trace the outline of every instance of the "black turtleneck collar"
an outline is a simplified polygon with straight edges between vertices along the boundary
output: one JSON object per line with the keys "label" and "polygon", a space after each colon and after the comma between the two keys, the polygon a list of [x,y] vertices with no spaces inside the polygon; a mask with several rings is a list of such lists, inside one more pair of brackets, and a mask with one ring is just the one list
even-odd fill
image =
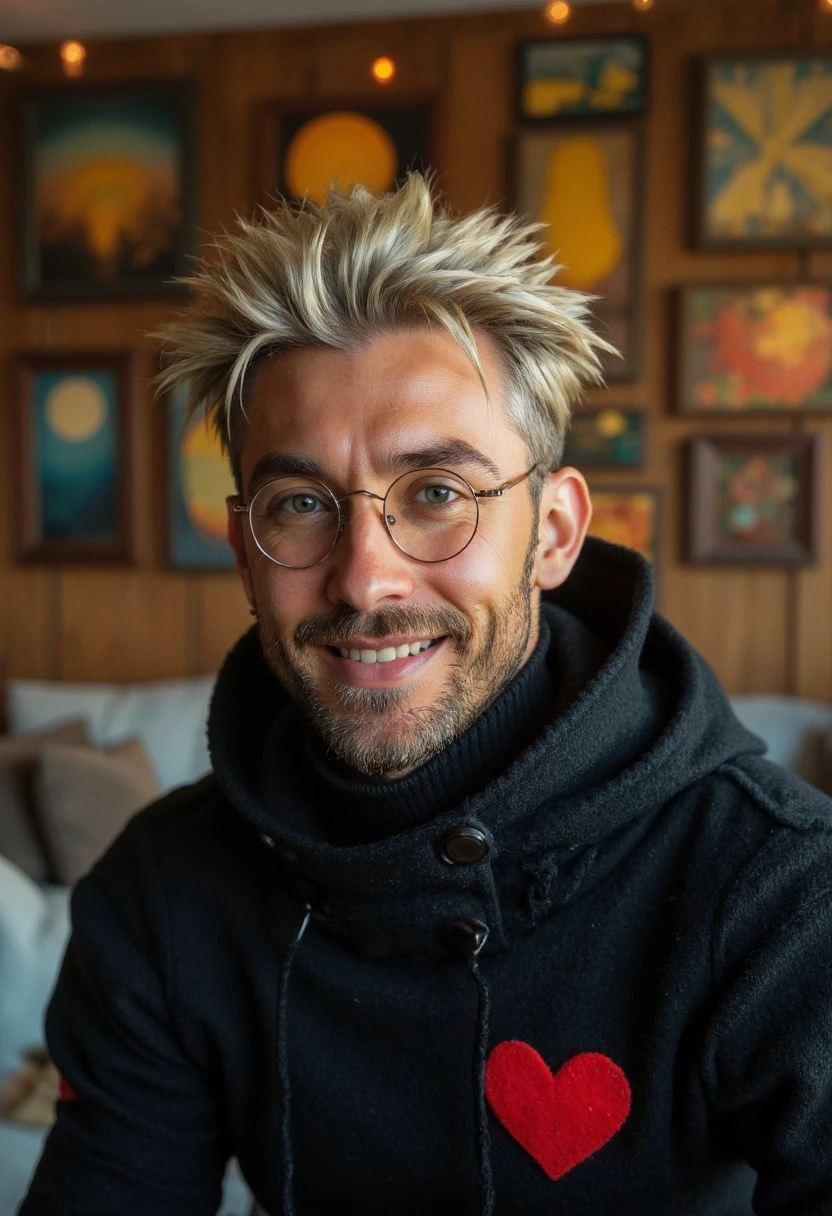
{"label": "black turtleneck collar", "polygon": [[572,702],[603,662],[603,648],[569,612],[545,604],[541,613],[539,640],[530,658],[495,701],[467,730],[419,769],[399,780],[384,781],[367,778],[335,759],[316,735],[295,716],[281,715],[269,733],[264,751],[260,790],[264,804],[285,801],[287,781],[300,790],[326,838],[332,844],[343,846],[370,843],[423,824],[473,796],[509,766],[554,718]]}

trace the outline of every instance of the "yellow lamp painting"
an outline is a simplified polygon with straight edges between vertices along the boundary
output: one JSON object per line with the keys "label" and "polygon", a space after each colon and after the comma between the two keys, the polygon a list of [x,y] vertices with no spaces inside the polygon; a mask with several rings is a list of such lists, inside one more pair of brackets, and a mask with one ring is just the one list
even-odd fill
{"label": "yellow lamp painting", "polygon": [[188,130],[190,91],[187,84],[170,84],[122,87],[74,86],[71,96],[53,89],[34,90],[26,100],[24,175],[25,190],[24,289],[28,298],[112,298],[165,295],[180,291],[170,279],[185,270],[192,229],[190,163],[192,151]]}
{"label": "yellow lamp painting", "polygon": [[262,181],[264,194],[273,195],[275,191],[297,202],[305,198],[321,203],[330,188],[346,190],[357,183],[374,192],[388,191],[409,168],[428,169],[429,106],[425,104],[393,104],[381,106],[374,102],[284,110],[270,104],[266,107],[263,145],[267,148]]}
{"label": "yellow lamp painting", "polygon": [[233,569],[233,555],[226,539],[226,498],[236,492],[229,466],[217,435],[206,423],[200,412],[188,420],[184,393],[176,393],[171,403],[169,417],[169,478],[168,545],[170,566],[181,569]]}
{"label": "yellow lamp painting", "polygon": [[623,379],[637,375],[639,351],[639,229],[640,143],[638,130],[631,124],[616,123],[587,126],[527,127],[518,135],[516,167],[517,209],[545,223],[545,248],[559,267],[556,280],[561,285],[588,292],[598,297],[594,310],[603,333],[621,352],[622,360],[610,359],[605,366],[607,379]]}

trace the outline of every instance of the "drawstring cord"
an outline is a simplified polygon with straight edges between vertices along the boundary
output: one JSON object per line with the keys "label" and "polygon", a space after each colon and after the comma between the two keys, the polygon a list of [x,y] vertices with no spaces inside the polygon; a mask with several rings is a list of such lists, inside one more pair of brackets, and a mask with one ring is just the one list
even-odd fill
{"label": "drawstring cord", "polygon": [[[484,943],[484,938],[467,962],[478,991],[477,1026],[472,1070],[476,1116],[477,1153],[481,1200],[481,1216],[493,1216],[495,1200],[490,1154],[490,1138],[485,1090],[485,1072],[489,1037],[490,997],[488,988],[479,968],[476,956]],[[283,1216],[295,1216],[294,1193],[294,1160],[291,1135],[291,1094],[288,1057],[287,1012],[289,983],[294,959],[311,917],[311,908],[306,904],[303,917],[293,940],[286,951],[279,976],[277,1013],[277,1037],[278,1073],[281,1095],[280,1139],[283,1172],[282,1200]]]}
{"label": "drawstring cord", "polygon": [[492,1216],[495,1202],[490,1154],[490,1137],[485,1089],[485,1071],[489,1033],[490,999],[488,988],[482,976],[475,955],[469,959],[469,968],[478,988],[477,1030],[473,1065],[477,1130],[477,1149],[481,1198],[481,1216]]}
{"label": "drawstring cord", "polygon": [[294,939],[287,950],[281,967],[278,990],[277,1031],[278,1073],[281,1095],[280,1139],[282,1158],[283,1185],[282,1190],[283,1216],[295,1216],[293,1179],[294,1175],[294,1161],[291,1137],[291,1097],[288,1058],[288,1042],[286,1021],[288,990],[292,964],[311,917],[311,908],[306,904],[303,917]]}

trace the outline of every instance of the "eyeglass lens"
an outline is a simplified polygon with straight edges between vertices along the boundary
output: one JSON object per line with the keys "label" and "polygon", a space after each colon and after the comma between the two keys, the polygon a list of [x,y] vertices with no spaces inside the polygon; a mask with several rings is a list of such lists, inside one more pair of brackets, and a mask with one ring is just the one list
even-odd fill
{"label": "eyeglass lens", "polygon": [[[404,553],[417,560],[428,562],[447,560],[463,550],[474,536],[478,520],[478,504],[470,485],[446,470],[427,469],[405,474],[396,480],[389,489],[384,503],[384,520],[390,537]],[[275,479],[262,487],[253,498],[249,510],[251,530],[256,543],[265,554],[277,563],[294,568],[305,568],[323,560],[333,549],[341,529],[341,508],[331,491],[321,483],[300,477],[288,476]]]}

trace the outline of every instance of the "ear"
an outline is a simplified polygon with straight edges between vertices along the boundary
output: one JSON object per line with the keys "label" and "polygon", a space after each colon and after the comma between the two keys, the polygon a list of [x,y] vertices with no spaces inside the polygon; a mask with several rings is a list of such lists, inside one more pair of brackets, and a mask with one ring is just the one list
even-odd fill
{"label": "ear", "polygon": [[541,498],[539,522],[539,543],[535,572],[535,586],[543,590],[551,589],[561,585],[569,575],[581,551],[592,515],[592,508],[587,483],[579,470],[565,466],[556,472],[548,474]]}
{"label": "ear", "polygon": [[226,499],[227,513],[227,539],[234,553],[238,570],[250,608],[255,609],[253,581],[246,546],[246,533],[248,530],[247,515],[233,511],[235,504],[239,503],[239,497],[231,496]]}

